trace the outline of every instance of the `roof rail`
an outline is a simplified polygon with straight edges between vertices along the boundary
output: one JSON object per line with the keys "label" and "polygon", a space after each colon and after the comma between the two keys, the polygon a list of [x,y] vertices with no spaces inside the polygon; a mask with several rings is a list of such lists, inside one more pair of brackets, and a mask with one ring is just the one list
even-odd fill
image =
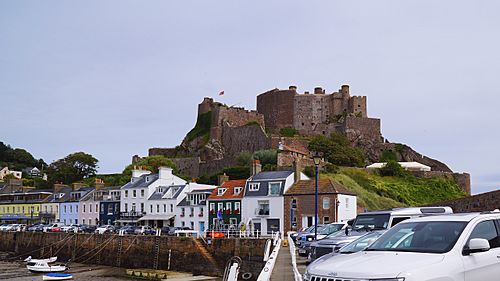
{"label": "roof rail", "polygon": [[486,211],[479,213],[482,214],[499,214],[500,212],[500,210],[498,209],[496,209],[492,211]]}

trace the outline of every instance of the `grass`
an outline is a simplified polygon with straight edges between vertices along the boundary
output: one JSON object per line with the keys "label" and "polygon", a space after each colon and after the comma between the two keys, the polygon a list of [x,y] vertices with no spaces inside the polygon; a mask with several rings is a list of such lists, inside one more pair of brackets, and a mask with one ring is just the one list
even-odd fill
{"label": "grass", "polygon": [[361,169],[351,168],[340,168],[339,172],[334,174],[323,174],[322,176],[334,179],[345,186],[348,189],[358,195],[358,209],[378,210],[397,207],[414,206],[419,206],[462,197],[467,196],[452,178],[446,177],[419,178],[409,174],[399,177],[383,177],[375,174],[369,173]]}

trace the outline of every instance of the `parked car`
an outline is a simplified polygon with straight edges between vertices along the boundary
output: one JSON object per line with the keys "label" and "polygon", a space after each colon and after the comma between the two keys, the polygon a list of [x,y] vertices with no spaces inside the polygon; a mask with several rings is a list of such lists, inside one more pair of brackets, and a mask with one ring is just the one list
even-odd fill
{"label": "parked car", "polygon": [[413,218],[434,215],[454,213],[450,207],[422,207],[420,208],[399,208],[380,211],[363,213],[358,215],[351,226],[344,229],[344,233],[340,233],[315,242],[311,243],[310,248],[310,252],[319,245],[324,246],[326,252],[329,248],[331,253],[332,252],[355,240],[359,237],[366,234],[367,232],[387,230],[401,222]]}
{"label": "parked car", "polygon": [[[302,240],[303,242],[302,237],[307,235],[314,232],[315,226],[314,224],[303,231],[297,234],[295,242],[299,247]],[[324,225],[322,224],[318,224],[317,228],[319,232]]]}
{"label": "parked car", "polygon": [[96,228],[95,233],[100,234],[105,234],[114,233],[115,229],[116,228],[112,225],[104,225]]}
{"label": "parked car", "polygon": [[317,231],[317,240],[315,240],[315,236],[314,232],[302,235],[299,247],[298,252],[300,256],[308,256],[310,253],[311,245],[314,241],[320,240],[326,237],[333,237],[337,234],[343,234],[340,231],[344,229],[348,225],[345,223],[334,223],[326,225]]}
{"label": "parked car", "polygon": [[18,224],[10,224],[6,226],[4,226],[6,227],[1,230],[5,231],[17,231]]}
{"label": "parked car", "polygon": [[136,235],[154,235],[156,234],[156,230],[149,226],[137,226],[134,231]]}
{"label": "parked car", "polygon": [[344,246],[338,250],[332,252],[331,246],[327,245],[318,245],[312,249],[308,255],[307,262],[312,262],[318,259],[326,259],[337,255],[344,254],[351,254],[365,249],[369,246],[381,236],[386,231],[378,231],[374,232],[370,232],[360,237]]}
{"label": "parked car", "polygon": [[81,225],[79,228],[79,232],[86,233],[94,233],[97,227],[98,226],[92,225]]}
{"label": "parked car", "polygon": [[64,225],[60,223],[53,223],[51,224],[50,224],[44,227],[44,231],[47,232],[59,232],[61,231],[61,227]]}
{"label": "parked car", "polygon": [[3,224],[1,225],[0,226],[0,231],[6,231],[7,227],[8,229],[9,224]]}
{"label": "parked car", "polygon": [[383,280],[427,281],[431,280],[472,281],[494,280],[500,273],[499,259],[500,253],[500,211],[496,210],[492,212],[432,216],[409,219],[400,223],[389,230],[363,251],[349,255],[340,255],[323,260],[319,259],[308,266],[304,275],[304,281],[324,280],[333,277],[340,280],[370,280],[374,279]]}
{"label": "parked car", "polygon": [[20,232],[22,231],[26,231],[27,225],[25,224],[17,224],[14,230],[15,231]]}
{"label": "parked car", "polygon": [[119,232],[123,231],[123,234],[132,235],[136,234],[135,233],[135,231],[136,227],[131,225],[128,225],[124,226],[116,230],[116,233],[121,233]]}

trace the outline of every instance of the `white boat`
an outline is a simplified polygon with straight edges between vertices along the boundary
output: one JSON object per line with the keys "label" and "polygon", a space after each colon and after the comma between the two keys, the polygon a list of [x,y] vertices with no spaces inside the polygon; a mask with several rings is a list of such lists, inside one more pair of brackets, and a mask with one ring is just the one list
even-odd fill
{"label": "white boat", "polygon": [[50,273],[43,275],[42,280],[69,280],[73,278],[74,277],[70,274],[60,273]]}
{"label": "white boat", "polygon": [[57,257],[52,257],[45,259],[33,259],[32,256],[30,256],[23,261],[28,262],[41,262],[52,263],[57,261]]}
{"label": "white boat", "polygon": [[46,262],[33,262],[31,261],[27,263],[27,269],[33,272],[49,273],[52,272],[62,272],[66,270],[67,269],[66,265],[62,264],[56,264],[52,265]]}

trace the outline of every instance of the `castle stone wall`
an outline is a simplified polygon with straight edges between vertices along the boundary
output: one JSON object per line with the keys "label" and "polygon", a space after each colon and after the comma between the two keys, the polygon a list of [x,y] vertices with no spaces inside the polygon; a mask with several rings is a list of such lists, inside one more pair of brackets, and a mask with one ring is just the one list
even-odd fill
{"label": "castle stone wall", "polygon": [[257,97],[257,111],[264,115],[265,121],[265,127],[272,129],[277,129],[294,126],[294,98],[296,91],[292,89],[293,90],[279,90],[275,89],[262,94]]}
{"label": "castle stone wall", "polygon": [[495,191],[489,192],[467,197],[448,201],[441,202],[430,205],[433,206],[450,206],[455,213],[480,212],[488,211],[492,211],[496,209],[500,209],[500,189]]}
{"label": "castle stone wall", "polygon": [[365,139],[377,140],[378,142],[382,141],[380,130],[380,119],[370,118],[363,118],[347,116],[345,120],[343,130],[345,134],[350,140],[355,142],[361,137]]}
{"label": "castle stone wall", "polygon": [[271,141],[270,139],[263,130],[261,126],[255,125],[247,125],[249,126],[235,127],[223,127],[223,132],[222,143],[224,147],[227,156],[236,156],[245,151],[254,152],[258,150],[271,148]]}

